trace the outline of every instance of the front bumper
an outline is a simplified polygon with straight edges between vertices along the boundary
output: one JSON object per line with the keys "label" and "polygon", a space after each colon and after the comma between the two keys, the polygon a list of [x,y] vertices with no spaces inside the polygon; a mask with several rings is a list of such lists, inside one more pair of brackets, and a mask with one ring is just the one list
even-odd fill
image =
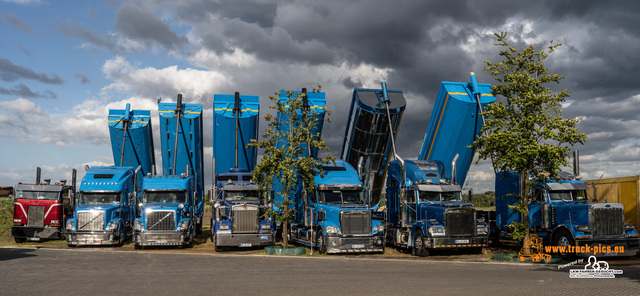
{"label": "front bumper", "polygon": [[188,245],[192,241],[187,231],[143,231],[134,231],[134,236],[133,241],[134,245],[139,246],[184,246]]}
{"label": "front bumper", "polygon": [[478,237],[453,237],[435,238],[431,237],[425,238],[424,237],[425,247],[430,248],[436,249],[451,248],[469,248],[486,247],[488,242],[488,237],[484,236],[480,236]]}
{"label": "front bumper", "polygon": [[333,237],[327,236],[325,239],[326,252],[330,254],[341,253],[380,253],[384,252],[384,236],[349,237]]}
{"label": "front bumper", "polygon": [[114,245],[120,243],[121,239],[117,231],[89,231],[85,232],[67,231],[66,236],[67,244],[70,245],[80,246],[81,245]]}
{"label": "front bumper", "polygon": [[222,233],[216,233],[215,236],[216,247],[247,247],[264,246],[275,245],[275,235],[272,233],[254,233],[244,234]]}
{"label": "front bumper", "polygon": [[16,226],[11,227],[11,236],[15,238],[24,238],[32,241],[36,241],[54,239],[61,239],[61,232],[59,227],[38,227]]}
{"label": "front bumper", "polygon": [[[582,257],[596,256],[597,257],[618,256],[623,257],[636,255],[640,249],[640,240],[637,238],[622,238],[618,239],[610,239],[604,240],[596,239],[576,240],[577,251],[575,254]],[[622,248],[624,251],[620,252]]]}

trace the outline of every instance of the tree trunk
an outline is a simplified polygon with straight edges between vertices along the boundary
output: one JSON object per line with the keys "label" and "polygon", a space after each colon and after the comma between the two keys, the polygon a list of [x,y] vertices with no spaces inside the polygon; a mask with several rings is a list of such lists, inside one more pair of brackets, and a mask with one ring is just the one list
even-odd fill
{"label": "tree trunk", "polygon": [[529,216],[529,196],[530,188],[529,175],[529,171],[525,171],[520,174],[520,181],[521,187],[522,201],[524,204],[524,210],[522,213],[522,222],[525,228],[525,235],[523,241],[523,250],[524,254],[528,256],[531,255],[531,239],[529,229],[530,231]]}
{"label": "tree trunk", "polygon": [[[282,228],[283,248],[289,248],[288,243],[289,223],[288,219],[284,219],[282,222]],[[282,213],[286,217],[288,214],[288,195],[285,190],[284,199],[284,205]],[[289,187],[284,187],[287,188]]]}

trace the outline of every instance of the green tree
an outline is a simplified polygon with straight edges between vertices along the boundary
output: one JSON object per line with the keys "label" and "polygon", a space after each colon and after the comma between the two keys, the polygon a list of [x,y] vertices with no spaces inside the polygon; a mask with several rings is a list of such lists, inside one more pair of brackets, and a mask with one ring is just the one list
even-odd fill
{"label": "green tree", "polygon": [[[530,184],[529,176],[533,175],[534,182],[544,181],[547,177],[553,179],[558,177],[561,166],[567,166],[570,153],[570,147],[578,143],[585,144],[586,134],[578,132],[577,124],[581,119],[563,118],[561,107],[569,95],[566,90],[555,93],[546,85],[553,82],[557,83],[564,78],[556,73],[550,74],[544,64],[544,60],[562,44],[551,41],[549,46],[538,52],[532,44],[518,51],[507,43],[507,32],[495,33],[498,41],[493,44],[502,48],[499,55],[504,59],[496,64],[485,60],[487,67],[482,70],[490,72],[500,84],[492,86],[492,92],[496,97],[502,96],[505,100],[499,100],[489,105],[484,114],[488,119],[482,129],[483,135],[476,140],[471,147],[476,148],[481,159],[492,158],[494,170],[502,172],[518,171],[523,189],[518,195],[520,204],[511,208],[522,212],[522,223],[512,223],[514,238],[529,241],[528,201]],[[548,176],[543,175],[538,168],[548,172]]]}
{"label": "green tree", "polygon": [[[288,248],[287,236],[289,229],[289,223],[295,215],[290,207],[292,203],[291,196],[295,192],[300,180],[308,192],[313,192],[314,182],[313,177],[318,174],[324,176],[323,165],[333,162],[334,157],[330,156],[314,158],[304,152],[312,149],[323,150],[330,150],[319,133],[313,133],[315,127],[319,124],[316,111],[311,109],[304,105],[305,92],[283,91],[287,94],[285,99],[280,99],[280,93],[277,92],[269,98],[275,103],[268,107],[277,111],[281,118],[270,114],[264,115],[268,125],[261,141],[252,140],[248,147],[256,147],[264,149],[264,153],[259,164],[254,168],[253,177],[258,182],[260,190],[263,194],[271,192],[277,180],[280,185],[275,193],[283,197],[283,202],[275,204],[280,210],[267,213],[276,217],[276,221],[282,222],[283,240],[283,247]],[[325,115],[325,121],[330,121],[328,110]],[[321,90],[319,86],[314,92]]]}

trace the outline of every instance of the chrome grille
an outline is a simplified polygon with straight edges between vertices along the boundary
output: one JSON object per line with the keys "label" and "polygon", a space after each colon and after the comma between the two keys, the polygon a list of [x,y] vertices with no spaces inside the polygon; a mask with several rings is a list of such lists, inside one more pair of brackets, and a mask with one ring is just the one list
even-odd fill
{"label": "chrome grille", "polygon": [[175,222],[175,211],[155,211],[147,213],[147,222],[146,224],[147,230],[175,230],[176,227]]}
{"label": "chrome grille", "polygon": [[371,213],[368,211],[342,211],[340,216],[340,220],[341,230],[344,235],[361,235],[365,234],[369,235],[372,233],[371,226]]}
{"label": "chrome grille", "polygon": [[28,206],[28,215],[27,226],[43,227],[44,225],[44,206]]}
{"label": "chrome grille", "polygon": [[259,224],[258,219],[259,211],[258,206],[254,205],[233,205],[232,208],[232,221],[233,233],[257,233]]}
{"label": "chrome grille", "polygon": [[455,209],[450,209],[446,210],[444,220],[445,220],[446,234],[449,236],[471,236],[475,235],[476,229],[476,225],[475,210],[471,208],[457,208]]}
{"label": "chrome grille", "polygon": [[594,204],[590,206],[589,217],[591,231],[594,237],[601,236],[623,235],[625,227],[624,216],[624,210],[621,204]]}
{"label": "chrome grille", "polygon": [[105,221],[104,212],[100,211],[79,211],[77,219],[78,223],[77,228],[79,230],[104,230],[104,225]]}

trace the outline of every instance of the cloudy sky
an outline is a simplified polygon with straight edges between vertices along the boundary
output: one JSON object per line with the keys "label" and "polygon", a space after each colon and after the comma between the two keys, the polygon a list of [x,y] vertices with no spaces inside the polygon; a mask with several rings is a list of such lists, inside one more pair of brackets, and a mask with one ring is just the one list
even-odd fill
{"label": "cloudy sky", "polygon": [[[481,1],[464,0],[434,1],[421,0],[317,1],[234,0],[206,1],[82,1],[0,0],[0,186],[11,186],[20,181],[34,182],[36,166],[43,167],[43,178],[68,179],[72,168],[77,168],[82,178],[85,165],[113,165],[106,122],[109,108],[121,109],[130,102],[133,109],[151,110],[157,124],[156,100],[173,101],[180,92],[187,102],[205,104],[205,157],[211,158],[211,124],[213,95],[239,93],[260,96],[263,116],[268,110],[268,96],[280,89],[299,89],[320,84],[326,94],[333,121],[325,126],[323,136],[337,156],[340,151],[349,103],[354,87],[379,88],[380,81],[386,81],[389,88],[404,90],[408,105],[398,139],[400,155],[415,159],[419,153],[440,81],[468,81],[469,71],[475,71],[479,82],[494,83],[493,77],[482,71],[484,60],[499,61],[493,32],[508,31],[510,44],[519,47],[533,44],[540,49],[551,40],[565,44],[547,59],[547,68],[566,77],[556,89],[567,89],[571,96],[564,109],[565,117],[584,117],[578,128],[588,136],[587,144],[580,146],[582,177],[589,178],[626,176],[640,174],[640,80],[637,75],[640,71],[640,1],[525,1],[503,0]],[[479,192],[493,189],[493,172],[487,161],[472,165],[467,186]],[[211,166],[206,164],[206,180],[210,180]]]}

